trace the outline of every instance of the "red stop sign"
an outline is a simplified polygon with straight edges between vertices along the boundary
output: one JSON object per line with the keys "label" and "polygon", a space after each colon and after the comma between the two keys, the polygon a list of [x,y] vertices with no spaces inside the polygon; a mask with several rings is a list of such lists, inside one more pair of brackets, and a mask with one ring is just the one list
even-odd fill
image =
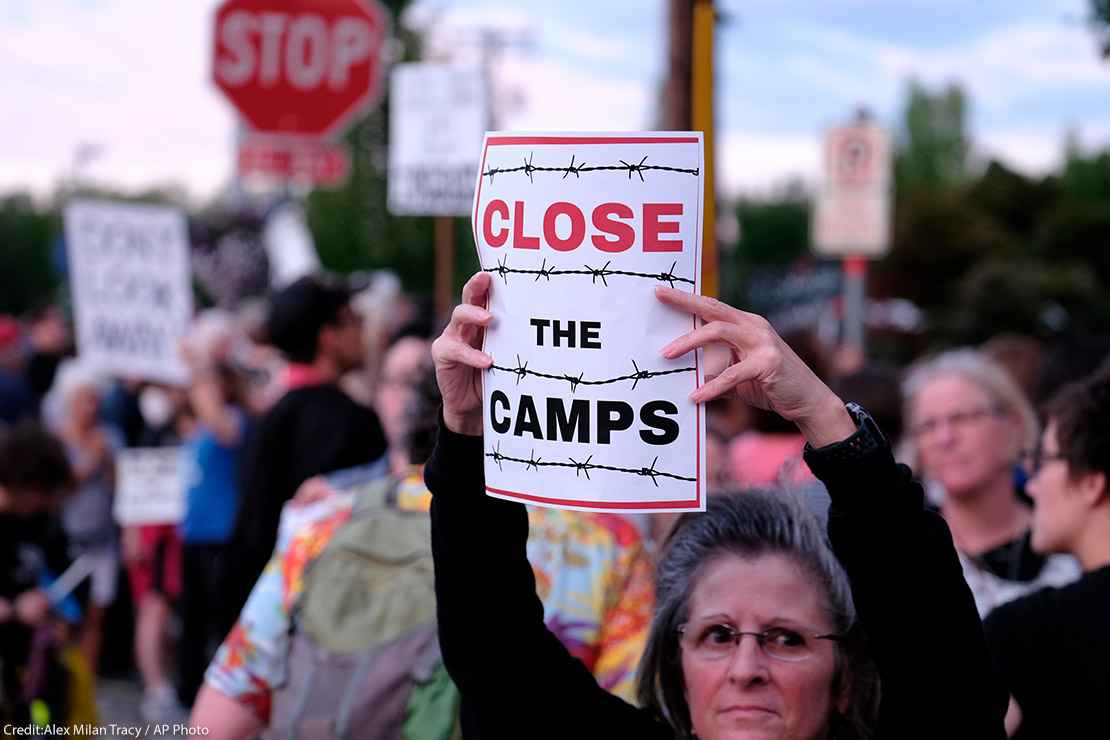
{"label": "red stop sign", "polygon": [[339,132],[348,119],[381,96],[381,49],[388,30],[388,12],[375,0],[226,0],[216,12],[213,63],[213,79],[256,132],[308,136],[321,136]]}

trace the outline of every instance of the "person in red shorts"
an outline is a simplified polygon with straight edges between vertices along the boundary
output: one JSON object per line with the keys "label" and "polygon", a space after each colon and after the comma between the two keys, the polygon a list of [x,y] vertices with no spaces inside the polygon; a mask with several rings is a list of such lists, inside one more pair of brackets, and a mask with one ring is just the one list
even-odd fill
{"label": "person in red shorts", "polygon": [[[135,657],[145,690],[139,711],[146,722],[179,722],[185,715],[167,668],[167,631],[175,602],[180,598],[182,589],[182,545],[176,524],[150,524],[126,527],[123,533],[123,555],[136,609],[134,644]],[[191,422],[183,410],[183,397],[164,392],[164,413],[143,413],[150,431],[143,441],[143,446],[159,446],[175,444],[181,439],[182,426]]]}

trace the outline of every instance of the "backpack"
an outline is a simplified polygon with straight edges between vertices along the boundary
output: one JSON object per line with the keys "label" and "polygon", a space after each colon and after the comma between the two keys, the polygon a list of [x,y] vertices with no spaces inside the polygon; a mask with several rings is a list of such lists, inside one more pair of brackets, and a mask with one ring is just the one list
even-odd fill
{"label": "backpack", "polygon": [[286,683],[274,692],[270,724],[264,738],[313,740],[380,737],[385,740],[450,740],[458,737],[459,694],[443,666],[438,644],[429,516],[425,513],[400,511],[393,504],[398,481],[381,478],[357,490],[351,517],[336,533],[317,558],[305,568],[303,592],[295,609]]}

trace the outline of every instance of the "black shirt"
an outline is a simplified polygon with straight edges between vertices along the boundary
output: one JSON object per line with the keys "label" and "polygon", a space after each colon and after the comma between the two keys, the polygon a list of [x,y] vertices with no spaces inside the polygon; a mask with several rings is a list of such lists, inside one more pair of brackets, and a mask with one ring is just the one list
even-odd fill
{"label": "black shirt", "polygon": [[[806,453],[806,462],[830,493],[829,532],[832,548],[848,572],[859,618],[880,673],[882,698],[876,737],[882,740],[955,739],[1001,740],[1006,697],[994,681],[979,619],[945,522],[925,506],[923,492],[906,467],[896,464],[889,447],[880,439],[867,442],[862,430],[842,443]],[[528,524],[525,506],[485,496],[482,438],[453,434],[441,425],[437,446],[424,472],[433,497],[431,516],[438,626],[444,663],[462,694],[467,729],[484,740],[538,738],[671,740],[673,734],[663,720],[604,691],[581,662],[574,659],[546,627],[526,551]]]}
{"label": "black shirt", "polygon": [[1085,574],[1077,581],[1060,588],[1046,588],[995,608],[985,622],[988,643],[1000,680],[1008,687],[1021,709],[1023,720],[1015,738],[1026,740],[1045,738],[1082,738],[1108,735],[1106,704],[1110,696],[1110,565]]}
{"label": "black shirt", "polygon": [[281,508],[294,494],[302,482],[313,476],[370,463],[382,457],[386,449],[384,433],[374,411],[358,403],[332,383],[301,387],[290,391],[271,408],[256,427],[248,444],[242,475],[242,499],[234,533],[229,546],[236,569],[233,579],[237,609],[241,607],[275,547]]}
{"label": "black shirt", "polygon": [[[43,514],[26,517],[0,513],[0,598],[6,599],[13,607],[16,599],[20,594],[40,587],[45,574],[58,578],[71,564],[67,554],[68,544],[58,518]],[[26,666],[32,633],[31,629],[14,618],[0,625],[0,676],[2,687],[0,696],[19,697],[21,689],[21,670]]]}

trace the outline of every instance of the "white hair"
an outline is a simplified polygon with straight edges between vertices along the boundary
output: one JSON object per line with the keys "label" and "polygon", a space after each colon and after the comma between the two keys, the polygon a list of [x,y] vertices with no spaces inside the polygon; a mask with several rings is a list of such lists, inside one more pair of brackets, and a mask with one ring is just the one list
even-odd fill
{"label": "white hair", "polygon": [[[981,351],[971,348],[961,348],[938,354],[920,361],[911,367],[902,383],[903,409],[908,429],[913,426],[913,409],[916,397],[926,386],[941,377],[957,376],[972,383],[986,393],[999,411],[1017,420],[1020,427],[1019,448],[1012,451],[1015,460],[1021,449],[1035,447],[1039,434],[1039,422],[1031,404],[1012,377],[998,364]],[[904,435],[899,452],[900,459],[916,469],[919,461],[913,433]]]}
{"label": "white hair", "polygon": [[55,429],[60,427],[68,412],[69,405],[74,395],[81,389],[91,389],[101,398],[108,390],[108,379],[78,358],[63,360],[59,365],[55,374],[53,383],[43,402],[42,415],[48,427]]}

